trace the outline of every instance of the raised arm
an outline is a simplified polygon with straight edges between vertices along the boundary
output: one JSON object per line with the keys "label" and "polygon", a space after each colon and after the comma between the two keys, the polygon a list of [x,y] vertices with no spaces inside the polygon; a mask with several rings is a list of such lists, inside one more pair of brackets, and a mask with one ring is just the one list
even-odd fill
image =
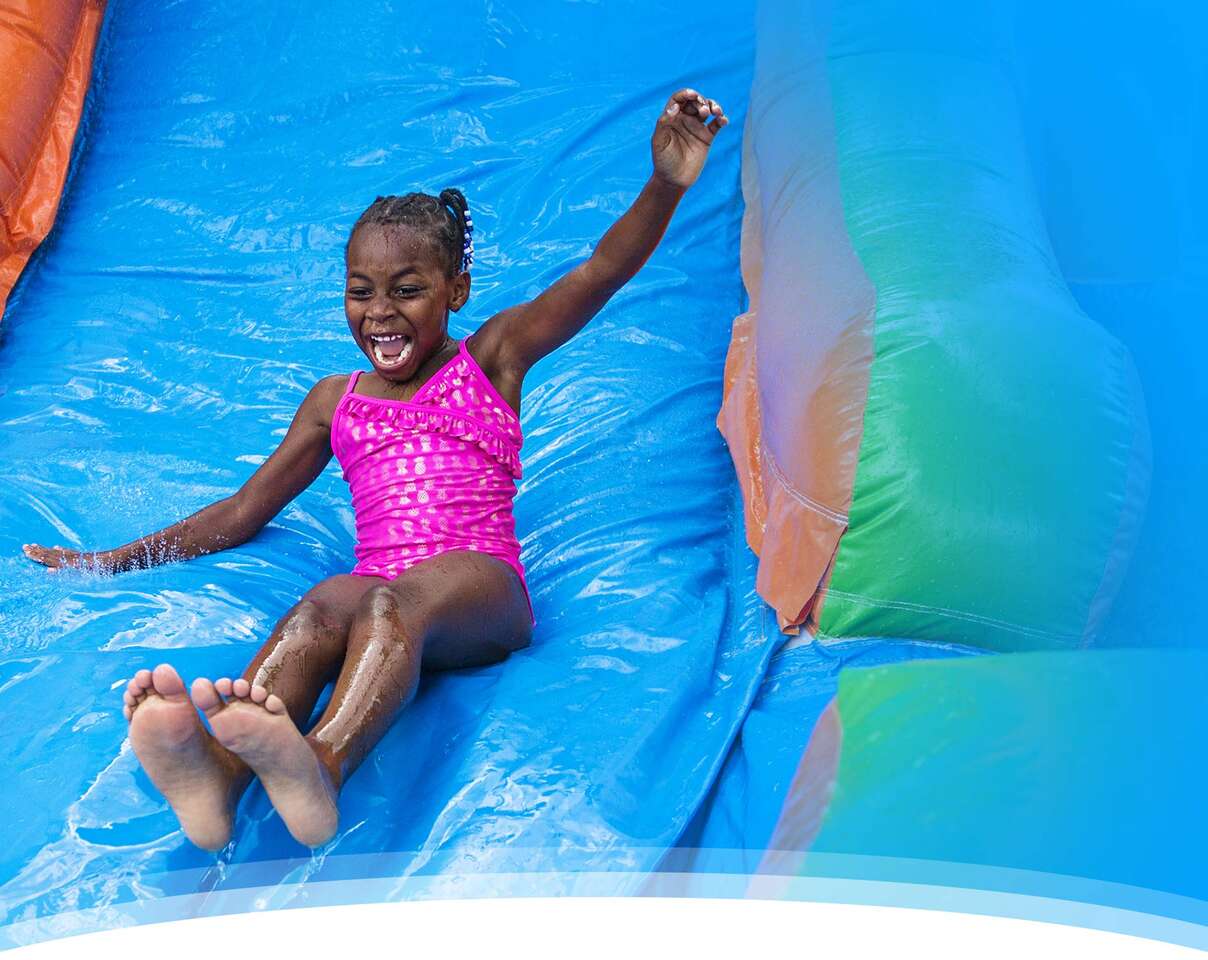
{"label": "raised arm", "polygon": [[477,337],[494,343],[500,363],[520,378],[536,362],[572,338],[643,265],[660,242],[682,195],[698,178],[715,135],[729,122],[719,104],[689,88],[673,93],[658,120],[651,142],[653,165],[652,175],[629,210],[606,232],[587,261],[580,264],[531,301],[504,310],[487,321]]}
{"label": "raised arm", "polygon": [[186,559],[237,546],[252,538],[293,499],[316,479],[333,456],[330,446],[330,417],[341,391],[341,377],[328,377],[316,384],[302,402],[281,444],[234,495],[216,502],[177,523],[112,550],[87,552],[28,544],[22,548],[28,557],[51,568],[93,566],[113,572],[145,568],[176,560]]}

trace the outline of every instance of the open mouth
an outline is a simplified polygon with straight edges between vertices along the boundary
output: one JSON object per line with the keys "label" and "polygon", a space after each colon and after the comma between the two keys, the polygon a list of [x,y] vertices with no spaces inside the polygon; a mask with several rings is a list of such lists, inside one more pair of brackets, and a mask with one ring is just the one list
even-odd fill
{"label": "open mouth", "polygon": [[413,342],[411,338],[402,334],[391,334],[387,335],[372,335],[367,338],[370,344],[373,357],[379,366],[385,369],[394,369],[402,367],[410,357],[413,349]]}

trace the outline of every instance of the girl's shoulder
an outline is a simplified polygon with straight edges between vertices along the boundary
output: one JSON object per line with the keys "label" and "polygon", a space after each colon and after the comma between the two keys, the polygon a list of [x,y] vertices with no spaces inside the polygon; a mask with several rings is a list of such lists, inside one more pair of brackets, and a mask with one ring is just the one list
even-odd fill
{"label": "girl's shoulder", "polygon": [[336,409],[349,386],[352,377],[351,373],[330,375],[322,378],[315,384],[310,393],[310,398],[316,405],[318,415],[329,428],[334,418]]}
{"label": "girl's shoulder", "polygon": [[494,388],[517,416],[520,408],[523,376],[508,366],[502,359],[503,353],[497,330],[488,322],[464,340],[465,349]]}

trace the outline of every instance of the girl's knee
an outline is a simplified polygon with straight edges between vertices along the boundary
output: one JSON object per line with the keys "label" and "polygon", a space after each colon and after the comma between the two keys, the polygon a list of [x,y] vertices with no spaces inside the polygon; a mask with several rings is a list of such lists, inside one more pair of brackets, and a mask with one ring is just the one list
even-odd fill
{"label": "girl's knee", "polygon": [[361,600],[357,610],[357,618],[384,619],[392,617],[398,613],[400,604],[396,586],[381,584],[373,587],[366,591]]}
{"label": "girl's knee", "polygon": [[[289,704],[292,700],[287,691],[288,685],[296,682],[300,671],[315,670],[325,673],[343,658],[348,633],[338,619],[323,603],[310,599],[302,599],[282,618],[269,641],[249,666],[246,679],[278,693]],[[287,682],[287,687],[276,689],[281,682]]]}
{"label": "girl's knee", "polygon": [[329,610],[321,602],[310,599],[303,599],[292,608],[286,618],[286,627],[289,633],[304,636],[329,633],[335,630],[337,625]]}
{"label": "girl's knee", "polygon": [[383,584],[370,588],[362,598],[356,613],[356,620],[362,624],[366,623],[391,626],[401,633],[412,634],[422,630],[425,619],[425,607],[422,593],[404,581],[396,580],[389,584]]}

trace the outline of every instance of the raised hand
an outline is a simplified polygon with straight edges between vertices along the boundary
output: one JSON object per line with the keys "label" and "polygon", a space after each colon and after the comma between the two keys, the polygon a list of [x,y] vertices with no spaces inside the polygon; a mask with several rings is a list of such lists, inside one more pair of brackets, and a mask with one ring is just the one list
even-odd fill
{"label": "raised hand", "polygon": [[693,89],[685,88],[673,94],[665,106],[652,137],[652,153],[655,175],[668,183],[681,188],[690,187],[699,177],[715,135],[730,122],[718,102],[704,97]]}

